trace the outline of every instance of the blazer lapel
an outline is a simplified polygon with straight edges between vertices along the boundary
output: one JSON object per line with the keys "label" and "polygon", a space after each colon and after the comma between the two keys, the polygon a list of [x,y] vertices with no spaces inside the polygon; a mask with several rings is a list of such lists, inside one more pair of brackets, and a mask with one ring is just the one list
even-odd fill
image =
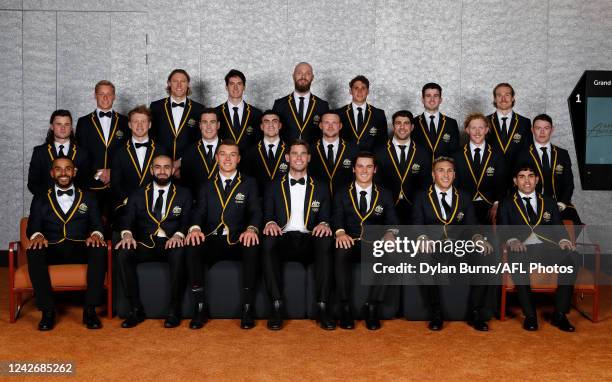
{"label": "blazer lapel", "polygon": [[305,192],[303,212],[304,220],[304,224],[307,228],[308,226],[308,222],[310,213],[311,203],[313,197],[314,191],[314,183],[313,178],[309,176],[307,179]]}

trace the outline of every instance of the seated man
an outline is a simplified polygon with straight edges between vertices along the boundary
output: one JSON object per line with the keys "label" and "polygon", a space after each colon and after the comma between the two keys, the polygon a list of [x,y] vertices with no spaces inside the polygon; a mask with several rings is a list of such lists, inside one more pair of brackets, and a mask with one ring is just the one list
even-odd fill
{"label": "seated man", "polygon": [[[376,159],[373,154],[366,152],[358,153],[353,162],[354,182],[335,192],[332,217],[332,225],[335,232],[335,251],[334,256],[337,293],[340,301],[341,317],[339,326],[344,329],[354,329],[355,325],[350,306],[352,286],[351,277],[351,263],[360,260],[361,254],[361,242],[364,225],[395,225],[399,223],[391,193],[374,184],[373,179],[377,169]],[[370,287],[369,295],[364,307],[366,327],[370,330],[378,330],[381,326],[378,313],[379,304],[384,300],[386,289],[383,284]]]}
{"label": "seated man", "polygon": [[[576,253],[572,251],[576,248],[571,241],[564,237],[565,230],[562,225],[558,207],[553,199],[536,191],[539,177],[530,163],[518,165],[513,176],[513,181],[518,190],[506,197],[500,205],[498,213],[498,232],[502,241],[509,247],[508,263],[522,263],[524,269],[528,271],[530,263],[541,262],[551,263],[553,258],[555,265],[571,267],[571,272],[559,273],[557,290],[555,296],[555,307],[551,323],[563,331],[573,332],[575,329],[566,316],[570,309],[572,295],[577,273]],[[517,289],[519,301],[525,316],[523,328],[529,331],[534,331],[538,329],[538,325],[534,303],[531,298],[530,281],[529,273],[514,272],[512,277]],[[520,226],[516,228],[503,226]]]}
{"label": "seated man", "polygon": [[89,330],[103,327],[94,309],[99,303],[104,284],[106,251],[102,228],[101,217],[96,199],[93,195],[74,186],[73,182],[77,169],[70,158],[64,157],[54,159],[51,166],[50,174],[55,183],[45,194],[37,194],[32,201],[27,231],[30,241],[27,251],[29,275],[35,292],[37,306],[42,312],[42,318],[37,329],[44,331],[53,329],[55,322],[55,309],[48,266],[56,264],[87,263],[87,288],[83,321]]}
{"label": "seated man", "polygon": [[242,307],[241,328],[248,329],[255,327],[254,312],[255,286],[256,286],[259,263],[259,241],[258,234],[262,219],[261,207],[255,179],[241,174],[237,169],[240,159],[239,146],[233,140],[222,140],[218,148],[216,156],[219,169],[218,173],[202,187],[196,200],[196,207],[192,212],[190,218],[190,226],[186,240],[187,246],[187,261],[190,274],[190,282],[195,302],[194,316],[190,323],[190,328],[199,330],[207,320],[204,299],[203,263],[210,267],[218,261],[238,259],[242,261]]}
{"label": "seated man", "polygon": [[143,307],[140,298],[136,268],[138,263],[159,261],[168,262],[170,270],[170,302],[167,317],[163,326],[171,329],[180,325],[181,315],[181,300],[184,292],[181,287],[183,275],[184,254],[183,241],[188,222],[188,214],[191,208],[192,198],[189,190],[172,183],[171,178],[174,171],[172,159],[165,155],[159,155],[153,159],[150,169],[153,181],[142,188],[136,190],[129,196],[127,206],[120,223],[121,241],[115,245],[119,276],[122,280],[130,306],[130,312],[122,324],[122,328],[132,328],[145,320]]}
{"label": "seated man", "polygon": [[264,220],[266,221],[262,246],[264,270],[264,276],[267,288],[272,300],[272,314],[268,322],[268,328],[275,330],[281,329],[283,321],[283,301],[281,289],[281,262],[286,261],[297,260],[305,264],[315,262],[315,288],[318,305],[318,318],[321,328],[328,330],[335,330],[335,323],[331,317],[328,308],[330,290],[332,263],[331,253],[332,233],[329,227],[331,202],[327,185],[307,175],[307,167],[310,160],[309,145],[306,141],[296,140],[289,147],[286,159],[289,163],[289,174],[271,184],[266,191],[264,206]]}

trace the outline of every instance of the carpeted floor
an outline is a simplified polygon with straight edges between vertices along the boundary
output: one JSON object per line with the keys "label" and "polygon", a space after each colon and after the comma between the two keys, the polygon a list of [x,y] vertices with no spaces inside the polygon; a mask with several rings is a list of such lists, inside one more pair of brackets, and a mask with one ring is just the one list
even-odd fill
{"label": "carpeted floor", "polygon": [[441,332],[429,332],[424,322],[411,322],[403,320],[386,321],[378,332],[368,332],[360,321],[357,330],[325,332],[308,320],[289,321],[283,331],[273,332],[266,329],[264,321],[259,321],[257,328],[247,331],[239,329],[237,320],[213,320],[200,331],[189,330],[186,321],[177,329],[164,329],[160,320],[150,320],[131,330],[120,328],[121,319],[103,320],[104,329],[90,332],[80,324],[81,310],[77,305],[63,305],[55,330],[43,334],[35,329],[40,317],[31,300],[15,325],[8,322],[7,268],[0,269],[0,361],[16,360],[29,361],[73,361],[77,367],[74,377],[29,377],[36,380],[69,379],[81,381],[96,380],[184,380],[191,381],[246,380],[250,381],[267,380],[369,380],[456,380],[487,381],[492,379],[507,380],[576,380],[600,381],[612,380],[612,288],[604,289],[601,323],[593,324],[574,310],[570,316],[577,329],[576,333],[563,333],[540,318],[540,331],[533,333],[525,332],[518,317],[505,322],[491,321],[489,333],[478,333],[462,322],[449,322]]}

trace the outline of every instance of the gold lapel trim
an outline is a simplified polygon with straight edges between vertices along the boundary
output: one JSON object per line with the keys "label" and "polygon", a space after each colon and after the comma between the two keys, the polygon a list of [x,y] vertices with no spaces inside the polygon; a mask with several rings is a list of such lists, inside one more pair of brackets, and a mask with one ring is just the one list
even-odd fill
{"label": "gold lapel trim", "polygon": [[374,209],[377,204],[379,197],[379,191],[376,185],[374,183],[373,186],[370,207],[365,216],[362,216],[360,213],[352,193],[353,189],[354,183],[351,183],[348,190],[349,196],[353,206],[354,210],[361,221],[360,224],[361,224],[373,213]]}
{"label": "gold lapel trim", "polygon": [[460,201],[458,192],[456,188],[453,189],[455,195],[456,201],[454,209],[450,217],[451,218],[447,217],[447,221],[442,218],[441,211],[438,211],[437,194],[436,197],[436,202],[434,202],[432,195],[434,192],[434,186],[430,184],[428,192],[428,196],[430,203],[434,210],[434,212],[438,220],[440,220],[445,226],[451,223],[455,217],[457,212]]}
{"label": "gold lapel trim", "polygon": [[498,130],[497,117],[497,113],[491,114],[491,121],[496,138],[504,154],[505,154],[511,142],[517,128],[518,124],[518,114],[513,111],[514,121],[514,125],[511,132],[508,136],[507,143],[503,144]]}
{"label": "gold lapel trim", "polygon": [[[206,160],[206,156],[202,151],[201,149],[203,145],[202,139],[198,141],[197,150],[205,167],[207,174],[207,179],[210,179],[214,172],[218,164],[218,163],[215,158],[214,163],[214,164],[211,169],[210,169]],[[213,155],[213,160],[214,158],[214,153]]]}
{"label": "gold lapel trim", "polygon": [[258,152],[259,154],[267,174],[270,180],[272,180],[273,179],[282,160],[285,150],[285,143],[281,142],[279,154],[274,167],[271,171],[267,164],[264,153],[262,150],[263,149],[262,142],[261,140],[258,144]]}
{"label": "gold lapel trim", "polygon": [[243,119],[241,130],[237,139],[236,135],[233,130],[233,125],[230,121],[226,112],[226,103],[222,104],[222,113],[223,115],[229,130],[233,138],[236,143],[240,143],[241,140],[246,129],[247,122],[248,122],[250,117],[251,109],[250,105],[245,102],[246,110],[247,111],[246,115]]}
{"label": "gold lapel trim", "polygon": [[315,108],[316,102],[314,95],[312,95],[309,104],[309,110],[307,110],[307,116],[302,125],[299,121],[297,116],[297,112],[294,107],[293,102],[293,95],[289,95],[288,102],[290,110],[294,119],[297,125],[301,136],[311,117]]}
{"label": "gold lapel trim", "polygon": [[354,135],[357,139],[357,143],[358,145],[360,141],[365,131],[366,131],[372,115],[371,105],[367,103],[367,108],[366,108],[368,115],[366,120],[364,123],[361,133],[358,133],[357,128],[353,123],[353,119],[350,112],[352,108],[350,103],[346,109],[346,115],[349,122],[349,124]]}

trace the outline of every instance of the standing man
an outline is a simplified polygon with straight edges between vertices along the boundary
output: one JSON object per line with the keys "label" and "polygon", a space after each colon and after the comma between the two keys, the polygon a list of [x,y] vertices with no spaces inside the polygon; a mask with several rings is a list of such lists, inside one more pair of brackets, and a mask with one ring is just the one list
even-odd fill
{"label": "standing man", "polygon": [[232,140],[223,140],[217,151],[218,173],[202,187],[198,196],[196,208],[192,211],[189,232],[186,239],[188,267],[190,271],[190,281],[195,302],[194,315],[189,327],[193,329],[201,328],[206,320],[206,309],[204,305],[204,297],[203,262],[209,267],[219,261],[239,258],[242,263],[242,307],[241,328],[248,329],[255,327],[254,312],[254,303],[259,263],[259,230],[262,220],[262,214],[256,181],[252,178],[242,174],[237,170],[240,159],[239,146]]}
{"label": "standing man", "polygon": [[204,106],[189,98],[192,92],[190,86],[190,76],[184,69],[174,69],[168,77],[166,90],[169,96],[151,103],[150,108],[152,115],[152,136],[157,143],[167,148],[171,154],[175,171],[174,176],[180,178],[181,159],[187,147],[199,139],[198,122]]}
{"label": "standing man", "polygon": [[45,331],[53,329],[55,324],[55,305],[53,299],[51,282],[48,269],[48,265],[79,263],[87,264],[87,287],[83,317],[83,322],[88,329],[100,329],[102,325],[94,309],[100,302],[104,281],[107,249],[102,232],[102,226],[96,198],[91,194],[74,186],[73,180],[77,170],[69,157],[54,158],[51,166],[50,175],[55,184],[44,194],[35,194],[31,206],[27,229],[29,241],[27,251],[29,276],[35,292],[37,306],[42,312],[42,318],[38,325],[38,330]]}
{"label": "standing man", "polygon": [[153,181],[130,195],[120,226],[121,240],[115,245],[119,276],[123,283],[130,306],[130,311],[127,317],[122,323],[122,328],[132,328],[145,320],[143,307],[140,298],[136,268],[139,263],[161,261],[168,262],[170,270],[170,301],[164,327],[173,328],[180,325],[181,317],[181,300],[183,295],[182,282],[184,267],[184,254],[183,241],[188,223],[188,214],[191,209],[192,197],[187,189],[172,183],[173,166],[171,157],[164,155],[159,155],[153,159],[150,170]]}
{"label": "standing man", "polygon": [[440,113],[439,108],[442,101],[442,89],[440,85],[436,83],[426,83],[422,89],[422,100],[425,111],[417,117],[416,128],[413,137],[416,143],[422,146],[430,152],[432,160],[440,156],[450,156],[459,149],[459,132],[456,120]]}
{"label": "standing man", "polygon": [[429,185],[431,181],[431,158],[428,152],[421,146],[415,143],[411,138],[411,134],[414,128],[412,112],[405,110],[400,110],[392,115],[393,127],[393,136],[384,146],[377,148],[376,157],[379,162],[379,169],[376,176],[378,183],[388,190],[392,192],[396,210],[401,224],[410,224],[411,211],[414,201],[415,194]]}
{"label": "standing man", "polygon": [[246,153],[249,148],[254,147],[257,142],[261,139],[261,133],[257,126],[260,123],[262,111],[246,103],[243,99],[244,92],[246,85],[246,79],[244,74],[240,70],[232,69],[225,75],[225,82],[228,98],[226,102],[216,107],[216,109],[220,118],[221,126],[219,134],[222,139],[232,139],[238,144],[242,153]]}
{"label": "standing man", "polygon": [[341,118],[342,125],[346,128],[341,131],[342,138],[346,141],[356,143],[360,151],[367,151],[374,152],[378,146],[383,146],[388,139],[387,122],[384,110],[376,108],[367,102],[367,97],[369,93],[370,82],[364,75],[358,75],[349,82],[350,92],[352,99],[351,103],[337,110]]}
{"label": "standing man", "polygon": [[286,158],[290,165],[289,173],[270,185],[265,195],[264,210],[265,226],[263,230],[264,236],[262,246],[264,277],[272,302],[272,313],[267,325],[270,330],[278,330],[282,328],[284,303],[282,293],[282,262],[296,260],[306,265],[315,261],[315,288],[318,310],[317,318],[322,329],[333,330],[336,326],[329,310],[329,299],[331,286],[333,261],[331,256],[332,234],[330,227],[331,202],[327,185],[307,175],[307,167],[310,160],[309,145],[305,140],[296,140],[289,146]]}
{"label": "standing man", "polygon": [[[365,225],[395,225],[399,223],[391,193],[372,182],[377,169],[376,157],[372,154],[365,151],[357,155],[353,164],[353,170],[355,175],[354,182],[337,190],[333,200],[332,224],[335,234],[335,246],[334,257],[335,263],[336,289],[340,302],[340,321],[339,326],[344,329],[354,329],[355,325],[350,305],[352,293],[351,264],[360,260],[363,230]],[[386,289],[385,285],[375,285],[370,287],[368,298],[364,306],[366,327],[370,330],[378,330],[381,326],[378,309],[379,305],[384,299]]]}
{"label": "standing man", "polygon": [[54,182],[53,178],[49,176],[52,161],[60,157],[67,157],[71,159],[78,170],[78,176],[75,175],[74,182],[76,186],[87,191],[89,182],[93,181],[92,176],[87,172],[90,170],[89,161],[89,156],[86,150],[77,146],[72,129],[72,117],[70,111],[61,109],[53,112],[50,118],[50,124],[44,144],[35,147],[33,151],[29,167],[27,187],[33,195],[41,194],[45,194],[49,188],[53,186]]}
{"label": "standing man", "polygon": [[309,63],[305,62],[301,62],[296,65],[293,72],[294,88],[293,93],[282,98],[278,99],[274,102],[273,110],[281,117],[281,121],[284,128],[281,137],[286,142],[291,142],[296,139],[304,139],[311,143],[316,141],[320,137],[320,133],[317,128],[322,114],[329,109],[328,103],[311,93],[311,85],[314,78],[313,69]]}

